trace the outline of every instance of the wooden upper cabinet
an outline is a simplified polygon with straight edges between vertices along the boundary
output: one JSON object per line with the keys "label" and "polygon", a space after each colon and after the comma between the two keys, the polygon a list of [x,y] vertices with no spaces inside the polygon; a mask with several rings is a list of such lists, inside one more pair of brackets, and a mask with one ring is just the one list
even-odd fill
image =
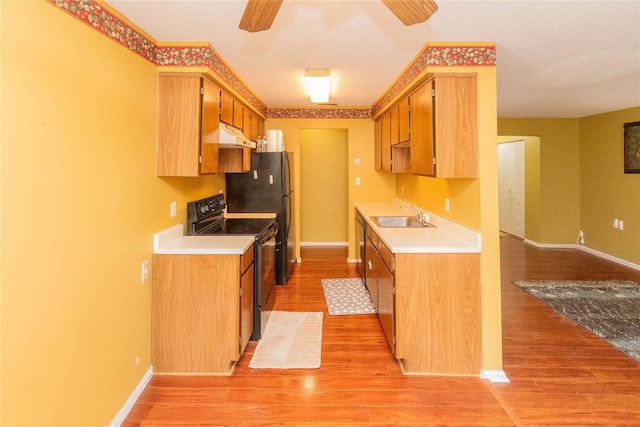
{"label": "wooden upper cabinet", "polygon": [[218,140],[219,118],[219,105],[220,89],[212,81],[202,78],[203,87],[202,128],[200,171],[201,174],[209,174],[218,172],[219,147]]}
{"label": "wooden upper cabinet", "polygon": [[410,95],[411,115],[411,169],[413,173],[444,178],[476,178],[478,174],[477,123],[477,76],[468,74],[434,75],[422,86]]}
{"label": "wooden upper cabinet", "polygon": [[243,123],[244,115],[245,108],[243,106],[239,101],[234,99],[233,105],[233,119],[232,126],[242,130],[244,129]]}
{"label": "wooden upper cabinet", "polygon": [[397,144],[400,142],[399,137],[399,106],[395,105],[389,112],[390,122],[390,143],[392,146]]}
{"label": "wooden upper cabinet", "polygon": [[377,119],[374,123],[374,156],[375,170],[380,171],[382,170],[382,161],[381,152],[382,148],[381,133],[381,125],[382,119]]}
{"label": "wooden upper cabinet", "polygon": [[219,114],[219,97],[220,89],[212,82],[202,76],[194,75],[174,75],[169,74],[158,76],[158,121],[157,176],[196,176],[217,171],[218,157],[218,145],[215,140]]}
{"label": "wooden upper cabinet", "polygon": [[265,135],[260,134],[259,117],[255,114],[251,113],[250,116],[250,132],[249,139],[253,141],[257,141],[258,137],[263,136]]}
{"label": "wooden upper cabinet", "polygon": [[430,80],[410,95],[412,112],[411,153],[411,173],[432,176],[435,174],[435,161],[433,141],[433,108],[432,81]]}
{"label": "wooden upper cabinet", "polygon": [[251,118],[252,114],[250,110],[247,108],[243,108],[243,122],[242,120],[243,125],[242,130],[244,135],[249,139],[256,140],[251,138]]}
{"label": "wooden upper cabinet", "polygon": [[229,125],[233,125],[233,117],[234,99],[231,95],[224,91],[221,91],[220,98],[220,121]]}
{"label": "wooden upper cabinet", "polygon": [[392,171],[391,156],[391,115],[388,111],[386,114],[381,117],[381,124],[380,128],[381,134],[381,163],[383,171]]}
{"label": "wooden upper cabinet", "polygon": [[220,121],[244,131],[243,125],[245,110],[249,112],[251,111],[244,108],[241,102],[236,99],[231,95],[223,90],[220,96]]}
{"label": "wooden upper cabinet", "polygon": [[400,100],[397,106],[398,111],[397,116],[398,114],[398,143],[402,143],[409,142],[410,138],[410,104],[409,97],[407,96]]}

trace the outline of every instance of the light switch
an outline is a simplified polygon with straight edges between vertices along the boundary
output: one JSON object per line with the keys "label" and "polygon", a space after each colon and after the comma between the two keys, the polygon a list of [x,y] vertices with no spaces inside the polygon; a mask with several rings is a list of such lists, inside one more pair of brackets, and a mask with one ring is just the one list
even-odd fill
{"label": "light switch", "polygon": [[356,177],[355,180],[355,185],[358,186],[360,185],[360,177]]}
{"label": "light switch", "polygon": [[360,166],[360,158],[358,157],[357,156],[354,160],[355,167],[356,166]]}

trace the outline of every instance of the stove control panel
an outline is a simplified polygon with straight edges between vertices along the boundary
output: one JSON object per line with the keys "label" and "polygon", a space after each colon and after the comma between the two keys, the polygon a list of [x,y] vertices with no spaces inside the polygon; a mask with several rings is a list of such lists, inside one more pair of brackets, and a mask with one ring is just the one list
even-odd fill
{"label": "stove control panel", "polygon": [[187,229],[191,229],[193,224],[206,219],[217,216],[222,217],[226,202],[222,194],[218,194],[206,198],[190,202],[187,203]]}

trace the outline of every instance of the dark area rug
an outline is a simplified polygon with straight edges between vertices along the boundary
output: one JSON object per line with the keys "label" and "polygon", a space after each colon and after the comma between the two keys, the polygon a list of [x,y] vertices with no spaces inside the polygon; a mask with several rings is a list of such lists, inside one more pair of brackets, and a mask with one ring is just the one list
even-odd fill
{"label": "dark area rug", "polygon": [[640,362],[640,284],[630,281],[527,281],[517,280],[512,283],[539,299],[554,309],[602,338],[631,357]]}

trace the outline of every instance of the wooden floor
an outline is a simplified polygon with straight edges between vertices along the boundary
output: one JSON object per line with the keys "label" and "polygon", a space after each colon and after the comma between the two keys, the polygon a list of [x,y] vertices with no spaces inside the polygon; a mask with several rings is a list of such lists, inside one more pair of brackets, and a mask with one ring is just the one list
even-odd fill
{"label": "wooden floor", "polygon": [[321,285],[321,278],[358,277],[354,266],[347,263],[347,248],[302,248],[302,264],[297,265],[288,286],[277,288],[276,310],[324,312],[321,368],[317,370],[252,370],[247,367],[256,345],[252,342],[231,377],[189,376],[154,376],[123,425],[128,426],[194,425],[209,426],[441,426],[445,425],[512,426],[640,426],[640,364],[513,285],[510,281],[518,279],[630,279],[640,282],[640,272],[577,250],[565,249],[540,249],[504,234],[501,241],[504,370],[511,383],[494,383],[474,378],[403,376],[388,347],[375,315],[328,316]]}

